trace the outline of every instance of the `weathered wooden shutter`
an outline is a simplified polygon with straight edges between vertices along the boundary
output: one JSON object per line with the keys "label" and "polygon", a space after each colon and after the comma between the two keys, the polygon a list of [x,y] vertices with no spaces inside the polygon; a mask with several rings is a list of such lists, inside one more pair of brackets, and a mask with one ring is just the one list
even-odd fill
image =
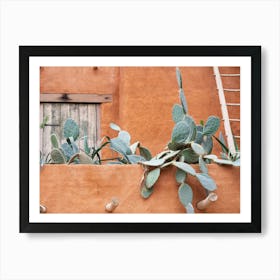
{"label": "weathered wooden shutter", "polygon": [[[46,126],[40,130],[40,144],[41,152],[46,156],[51,150],[51,146],[50,137],[52,133],[56,133],[61,143],[65,142],[63,135],[63,124],[67,118],[72,118],[80,126],[80,137],[87,135],[88,139],[89,145],[95,147],[100,137],[100,104],[106,102],[112,102],[112,95],[108,94],[71,94],[45,93],[40,95],[40,123],[43,122],[44,117],[48,116],[48,121]],[[83,148],[83,142],[78,143],[80,147]]]}

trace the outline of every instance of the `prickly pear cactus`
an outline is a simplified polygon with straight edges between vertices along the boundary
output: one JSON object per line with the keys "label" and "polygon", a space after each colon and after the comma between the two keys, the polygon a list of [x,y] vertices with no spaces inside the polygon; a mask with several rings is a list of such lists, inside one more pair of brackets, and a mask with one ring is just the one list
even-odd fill
{"label": "prickly pear cactus", "polygon": [[153,187],[149,188],[147,188],[145,184],[145,180],[143,180],[141,186],[141,196],[145,199],[149,198],[153,192]]}
{"label": "prickly pear cactus", "polygon": [[205,152],[202,146],[194,142],[192,142],[191,145],[192,150],[198,155],[201,156],[205,154]]}
{"label": "prickly pear cactus", "polygon": [[74,141],[76,141],[79,136],[79,127],[73,119],[70,118],[66,120],[63,127],[63,134],[66,139],[72,137],[73,137]]}
{"label": "prickly pear cactus", "polygon": [[214,116],[210,116],[207,121],[204,127],[203,128],[203,135],[210,135],[210,136],[214,135],[217,131],[220,125],[220,119],[218,117]]}
{"label": "prickly pear cactus", "polygon": [[139,146],[140,155],[146,159],[146,160],[150,160],[152,159],[152,155],[148,148],[141,146]]}
{"label": "prickly pear cactus", "polygon": [[154,169],[148,173],[146,179],[145,184],[148,189],[152,187],[156,182],[158,179],[160,175],[160,168],[156,168]]}
{"label": "prickly pear cactus", "polygon": [[50,136],[52,147],[55,148],[59,148],[59,143],[58,138],[56,134],[51,134],[51,138]]}
{"label": "prickly pear cactus", "polygon": [[55,148],[51,151],[50,155],[53,162],[53,163],[58,164],[65,164],[66,162],[66,160],[61,150],[57,148]]}
{"label": "prickly pear cactus", "polygon": [[178,168],[176,171],[176,179],[177,183],[181,184],[181,183],[185,182],[187,175],[188,174],[184,171]]}
{"label": "prickly pear cactus", "polygon": [[184,156],[184,160],[185,162],[193,164],[198,162],[199,155],[196,154],[192,149],[193,148],[188,148],[184,149],[181,153],[182,153],[182,156]]}
{"label": "prickly pear cactus", "polygon": [[177,123],[176,124],[173,130],[172,135],[172,142],[177,143],[182,143],[187,140],[191,132],[191,130],[187,123],[185,121],[181,121]]}
{"label": "prickly pear cactus", "polygon": [[198,180],[205,189],[209,191],[213,191],[216,190],[217,187],[215,182],[208,174],[202,173],[197,173],[196,176]]}
{"label": "prickly pear cactus", "polygon": [[[227,162],[218,160],[212,155],[208,155],[211,153],[213,146],[212,138],[219,128],[220,123],[220,119],[214,116],[210,116],[205,124],[201,120],[199,125],[196,125],[192,117],[188,113],[187,103],[182,86],[182,77],[179,69],[177,67],[176,72],[176,76],[179,88],[179,99],[182,105],[175,104],[172,109],[172,118],[175,123],[172,133],[170,141],[165,149],[154,157],[141,163],[145,166],[145,179],[141,186],[141,193],[142,197],[147,198],[151,196],[155,184],[159,178],[162,169],[172,166],[176,167],[176,180],[179,185],[178,194],[180,201],[183,205],[188,213],[194,213],[194,208],[192,204],[193,194],[191,187],[186,182],[189,175],[195,177],[206,191],[212,191],[216,189],[216,185],[214,181],[208,173],[207,163],[213,161],[222,164]],[[201,173],[197,173],[190,163],[199,163]]]}
{"label": "prickly pear cactus", "polygon": [[177,123],[178,123],[178,122],[183,120],[185,115],[183,109],[181,105],[177,104],[176,103],[173,107],[172,112],[172,117],[174,122]]}
{"label": "prickly pear cactus", "polygon": [[178,194],[180,202],[184,205],[185,208],[189,205],[187,204],[191,204],[193,199],[193,193],[192,189],[188,184],[184,183],[182,183],[179,188],[178,190]]}
{"label": "prickly pear cactus", "polygon": [[64,143],[61,145],[61,149],[62,149],[65,156],[68,161],[74,154],[75,154],[79,152],[79,150],[78,146],[74,143],[73,142],[70,146],[68,143]]}

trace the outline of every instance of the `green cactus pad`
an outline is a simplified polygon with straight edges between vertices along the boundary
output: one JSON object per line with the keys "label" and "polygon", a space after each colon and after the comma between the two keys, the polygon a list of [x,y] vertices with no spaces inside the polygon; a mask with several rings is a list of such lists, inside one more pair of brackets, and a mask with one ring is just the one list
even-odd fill
{"label": "green cactus pad", "polygon": [[160,168],[162,168],[162,169],[172,164],[173,162],[174,161],[170,161],[168,162],[167,162],[161,165]]}
{"label": "green cactus pad", "polygon": [[187,147],[187,144],[185,143],[181,143],[169,142],[168,145],[168,149],[172,150],[173,151],[179,150],[183,149]]}
{"label": "green cactus pad", "polygon": [[154,169],[148,173],[145,180],[145,184],[148,189],[152,187],[156,182],[158,179],[160,175],[160,168],[155,168],[157,169]]}
{"label": "green cactus pad", "polygon": [[169,151],[167,150],[165,150],[161,152],[156,155],[153,159],[159,159],[163,157],[165,155],[169,153]]}
{"label": "green cactus pad", "polygon": [[191,147],[196,154],[200,155],[200,156],[205,154],[205,152],[202,146],[194,142],[192,142],[191,145]]}
{"label": "green cactus pad", "polygon": [[177,169],[176,172],[176,179],[177,183],[181,184],[181,183],[185,182],[187,175],[187,173],[180,169]]}
{"label": "green cactus pad", "polygon": [[210,116],[207,121],[203,129],[203,135],[209,135],[211,136],[215,134],[218,129],[220,125],[220,119],[218,117],[214,116]]}
{"label": "green cactus pad", "polygon": [[121,131],[121,128],[117,125],[114,123],[110,123],[110,128],[117,131]]}
{"label": "green cactus pad", "polygon": [[79,135],[79,127],[74,120],[69,118],[65,121],[63,129],[63,134],[65,138],[68,138],[73,137],[74,141],[76,141]]}
{"label": "green cactus pad", "polygon": [[130,163],[134,164],[137,163],[144,161],[145,161],[145,158],[141,156],[137,155],[127,155],[127,157]]}
{"label": "green cactus pad", "polygon": [[58,138],[56,134],[51,134],[51,137],[50,137],[53,149],[54,148],[59,148],[59,143]]}
{"label": "green cactus pad", "polygon": [[152,159],[152,155],[148,148],[141,146],[139,147],[140,155],[146,159],[146,160],[150,160]]}
{"label": "green cactus pad", "polygon": [[172,112],[172,117],[174,122],[176,123],[183,120],[185,115],[183,109],[181,105],[177,104],[176,103],[173,107]]}
{"label": "green cactus pad", "polygon": [[178,190],[178,194],[180,202],[186,207],[189,203],[192,203],[193,197],[193,193],[192,189],[188,184],[184,183],[182,183],[179,188]]}
{"label": "green cactus pad", "polygon": [[73,142],[70,146],[68,143],[64,143],[61,145],[61,149],[62,149],[65,156],[68,161],[74,154],[78,153],[79,149],[77,145]]}
{"label": "green cactus pad", "polygon": [[198,161],[199,156],[190,148],[189,148],[182,150],[182,156],[184,156],[184,161],[188,163],[197,163]]}
{"label": "green cactus pad", "polygon": [[145,183],[142,183],[141,188],[141,196],[145,199],[149,198],[153,192],[153,188],[152,187],[148,189],[145,185]]}
{"label": "green cactus pad", "polygon": [[186,205],[186,210],[187,214],[194,214],[195,212],[194,213],[194,208],[192,204],[193,203],[188,203],[187,207]]}
{"label": "green cactus pad", "polygon": [[200,144],[203,148],[205,152],[205,154],[210,154],[213,148],[213,142],[212,137],[207,135],[208,136],[204,135],[202,138],[202,142]]}
{"label": "green cactus pad", "polygon": [[66,162],[66,160],[61,150],[56,148],[55,148],[51,151],[50,155],[52,160],[55,164],[65,164]]}
{"label": "green cactus pad", "polygon": [[152,159],[149,161],[140,162],[144,165],[151,166],[158,166],[162,165],[165,161],[164,159]]}
{"label": "green cactus pad", "polygon": [[175,126],[172,133],[172,142],[177,143],[183,143],[189,136],[191,132],[190,128],[185,121],[179,121]]}
{"label": "green cactus pad", "polygon": [[184,162],[173,162],[172,164],[178,168],[184,171],[185,172],[191,174],[189,175],[195,176],[196,174],[196,173],[192,166]]}
{"label": "green cactus pad", "polygon": [[186,115],[188,112],[187,102],[185,97],[183,89],[180,89],[179,92],[179,96],[183,110]]}
{"label": "green cactus pad", "polygon": [[167,153],[167,154],[162,157],[162,159],[166,160],[165,161],[174,157],[179,153],[180,153],[180,150],[176,150],[178,151],[171,151]]}
{"label": "green cactus pad", "polygon": [[181,90],[182,87],[182,79],[180,70],[177,66],[176,68],[176,75],[178,86]]}
{"label": "green cactus pad", "polygon": [[197,130],[196,137],[194,141],[196,142],[194,143],[201,144],[203,139],[203,135],[202,132]]}
{"label": "green cactus pad", "polygon": [[215,191],[213,190],[217,189],[217,187],[215,181],[207,174],[201,173],[197,173],[196,176],[199,181],[204,188],[209,191]]}
{"label": "green cactus pad", "polygon": [[110,141],[110,148],[115,151],[123,155],[128,155],[132,154],[132,153],[129,147],[122,139],[118,138],[112,138]]}
{"label": "green cactus pad", "polygon": [[40,124],[40,128],[43,129],[44,129],[48,122],[49,118],[49,116],[45,116],[43,119],[42,123]]}
{"label": "green cactus pad", "polygon": [[199,167],[202,173],[208,174],[208,169],[206,164],[201,155],[199,158]]}
{"label": "green cactus pad", "polygon": [[186,115],[184,118],[184,120],[187,124],[190,129],[190,132],[188,138],[187,137],[186,142],[190,142],[195,140],[197,131],[195,122],[194,121],[189,115]]}
{"label": "green cactus pad", "polygon": [[130,134],[126,131],[123,130],[119,132],[118,137],[119,138],[125,143],[126,143],[126,145],[130,146],[130,142],[131,138]]}

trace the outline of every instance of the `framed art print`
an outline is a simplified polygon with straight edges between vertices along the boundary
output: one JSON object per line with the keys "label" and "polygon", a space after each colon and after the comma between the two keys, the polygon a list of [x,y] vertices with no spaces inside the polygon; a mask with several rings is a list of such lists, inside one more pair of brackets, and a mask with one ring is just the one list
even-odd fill
{"label": "framed art print", "polygon": [[20,104],[20,232],[261,232],[261,46],[19,46]]}

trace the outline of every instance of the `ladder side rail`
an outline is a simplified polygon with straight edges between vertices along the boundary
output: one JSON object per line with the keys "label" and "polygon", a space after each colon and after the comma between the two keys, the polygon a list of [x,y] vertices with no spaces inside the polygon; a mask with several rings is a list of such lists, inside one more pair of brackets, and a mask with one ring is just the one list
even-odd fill
{"label": "ladder side rail", "polygon": [[219,96],[219,98],[221,106],[222,114],[224,122],[224,127],[226,135],[228,146],[231,153],[234,154],[236,153],[235,145],[230,123],[228,111],[225,98],[222,81],[219,70],[220,69],[216,66],[213,67]]}

